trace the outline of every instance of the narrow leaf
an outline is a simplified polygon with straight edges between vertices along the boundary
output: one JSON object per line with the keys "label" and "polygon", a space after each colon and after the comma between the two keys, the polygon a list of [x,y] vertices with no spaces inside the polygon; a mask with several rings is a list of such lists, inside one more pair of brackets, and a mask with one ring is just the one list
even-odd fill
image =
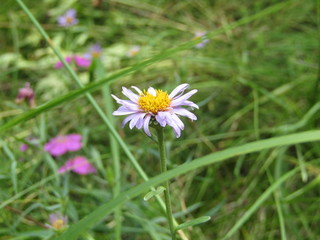
{"label": "narrow leaf", "polygon": [[176,231],[179,230],[187,228],[193,226],[201,224],[206,222],[210,220],[212,218],[209,216],[203,216],[195,219],[181,224],[176,227]]}
{"label": "narrow leaf", "polygon": [[144,196],[144,200],[147,201],[151,198],[162,193],[162,192],[166,190],[166,188],[162,186],[160,186],[155,190],[151,191]]}

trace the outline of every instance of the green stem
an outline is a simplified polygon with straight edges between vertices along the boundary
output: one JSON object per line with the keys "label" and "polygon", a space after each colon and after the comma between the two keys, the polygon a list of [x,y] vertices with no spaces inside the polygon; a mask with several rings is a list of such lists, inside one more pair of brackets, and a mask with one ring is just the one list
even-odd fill
{"label": "green stem", "polygon": [[[164,191],[166,208],[166,212],[169,225],[172,238],[172,240],[175,240],[176,238],[175,228],[174,225],[172,211],[170,196],[169,181],[167,181],[169,180],[165,181],[165,186],[166,190]],[[164,142],[164,138],[163,127],[159,127],[161,126],[157,127],[156,127],[158,138],[158,142],[160,155],[161,167],[161,173],[165,173],[167,171],[166,158],[165,147]]]}

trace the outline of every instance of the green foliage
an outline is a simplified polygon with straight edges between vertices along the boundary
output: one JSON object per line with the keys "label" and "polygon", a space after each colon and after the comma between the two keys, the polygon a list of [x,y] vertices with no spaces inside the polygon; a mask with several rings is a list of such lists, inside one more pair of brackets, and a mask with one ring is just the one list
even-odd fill
{"label": "green foliage", "polygon": [[[26,1],[24,10],[21,0],[3,0],[0,12],[0,73],[0,134],[0,239],[170,239],[163,211],[162,188],[154,189],[171,178],[173,210],[179,237],[193,239],[318,239],[320,235],[318,202],[320,138],[319,128],[319,12],[314,1],[245,1],[233,0],[149,1],[118,0],[106,1],[62,1],[56,0]],[[165,129],[169,172],[160,175],[157,145],[138,130],[121,129],[121,118],[113,118],[111,113],[116,106],[109,94],[120,95],[121,86],[157,87],[170,91],[177,85],[186,82],[199,91],[192,99],[201,107],[195,113],[199,119],[194,122],[186,121],[181,138],[175,139],[170,129]],[[44,144],[55,135],[79,132],[84,138],[84,148],[77,154],[85,155],[98,170],[97,174],[79,176],[73,173],[58,175],[56,170],[73,154],[54,159],[43,150]],[[54,69],[54,64],[68,55],[85,53],[88,46],[97,42],[103,46],[103,58],[93,66],[90,73],[73,65],[60,69]],[[31,109],[25,104],[19,105],[14,101],[19,89],[28,81],[36,91],[37,108]],[[50,213],[60,212],[69,217],[69,227],[64,233],[45,228]],[[79,24],[67,29],[57,26],[57,18],[69,8],[76,8]],[[206,31],[210,40],[204,48],[194,48],[200,40],[193,40],[195,31]],[[134,58],[126,55],[133,45],[142,46],[140,51]],[[24,153],[18,149],[22,143],[29,143],[29,149]],[[37,144],[27,142],[30,137],[37,138]],[[147,194],[150,199],[146,202],[142,198]]]}

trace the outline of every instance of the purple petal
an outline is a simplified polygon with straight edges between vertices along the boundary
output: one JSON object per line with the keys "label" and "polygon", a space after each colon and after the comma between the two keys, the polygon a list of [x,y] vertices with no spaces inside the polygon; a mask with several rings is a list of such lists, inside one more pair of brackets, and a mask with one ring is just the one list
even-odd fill
{"label": "purple petal", "polygon": [[112,113],[112,115],[116,116],[125,115],[136,113],[137,113],[137,111],[129,109],[123,106],[120,106],[117,110]]}
{"label": "purple petal", "polygon": [[68,25],[66,19],[66,17],[64,16],[59,16],[57,20],[58,21],[58,25],[64,27]]}
{"label": "purple petal", "polygon": [[131,119],[133,120],[131,120],[129,125],[130,129],[133,129],[133,126],[134,128],[141,117],[142,116],[146,115],[144,114],[146,113],[137,113],[139,114],[135,114],[134,118]]}
{"label": "purple petal", "polygon": [[171,115],[172,119],[178,127],[182,130],[184,129],[184,125],[182,121],[180,119],[176,114],[173,114]]}
{"label": "purple petal", "polygon": [[68,171],[71,171],[73,167],[73,160],[71,159],[69,160],[62,166],[58,169],[58,173],[61,174]]}
{"label": "purple petal", "polygon": [[76,15],[76,10],[74,9],[70,9],[66,11],[65,16],[71,17],[75,17]]}
{"label": "purple petal", "polygon": [[22,144],[20,147],[20,151],[23,152],[27,151],[29,147],[28,146],[27,144]]}
{"label": "purple petal", "polygon": [[117,103],[121,104],[125,107],[131,110],[138,111],[140,109],[137,103],[133,102],[130,100],[124,100],[120,99],[114,95],[110,95],[116,100]]}
{"label": "purple petal", "polygon": [[82,140],[82,136],[79,134],[69,134],[65,136],[67,137],[67,138],[72,140],[75,141],[81,141]]}
{"label": "purple petal", "polygon": [[145,112],[144,114],[140,116],[137,123],[136,122],[136,127],[137,129],[141,129],[144,123],[144,118],[146,114]]}
{"label": "purple petal", "polygon": [[199,106],[191,101],[185,100],[187,101],[183,101],[180,105],[187,106],[191,106],[189,107],[193,108],[199,109]]}
{"label": "purple petal", "polygon": [[78,157],[73,158],[73,167],[72,171],[81,175],[86,175],[90,173],[96,173],[96,169],[89,163],[85,157],[78,156]]}
{"label": "purple petal", "polygon": [[149,136],[151,136],[151,134],[149,130],[149,123],[151,116],[152,115],[148,115],[144,118],[144,122],[143,125],[145,133]]}
{"label": "purple petal", "polygon": [[122,125],[122,129],[126,124],[126,123],[133,119],[134,118],[136,114],[132,114],[128,116],[123,120]]}
{"label": "purple petal", "polygon": [[70,140],[72,141],[68,140],[70,141],[66,142],[66,147],[68,151],[77,151],[81,149],[82,147],[82,143],[78,141],[74,141]]}
{"label": "purple petal", "polygon": [[173,128],[176,138],[179,138],[181,133],[181,131],[178,125],[173,121],[170,123],[170,126]]}
{"label": "purple petal", "polygon": [[135,86],[130,86],[138,92],[138,94],[142,94],[143,93],[139,88]]}
{"label": "purple petal", "polygon": [[167,123],[166,120],[166,112],[158,112],[156,116],[155,117],[158,123],[163,127],[165,127]]}
{"label": "purple petal", "polygon": [[175,97],[178,93],[182,92],[189,87],[189,84],[182,84],[178,86],[170,93],[169,98],[171,98],[171,99]]}
{"label": "purple petal", "polygon": [[193,89],[195,90],[192,90],[189,92],[183,95],[178,98],[174,99],[171,103],[171,105],[172,107],[180,105],[180,104],[189,98],[197,92],[199,90]]}
{"label": "purple petal", "polygon": [[134,93],[130,90],[124,87],[122,87],[123,91],[121,92],[133,102],[138,103],[139,96],[138,95]]}
{"label": "purple petal", "polygon": [[86,68],[90,66],[91,64],[91,60],[80,56],[75,56],[74,58],[77,65],[77,66]]}
{"label": "purple petal", "polygon": [[62,155],[66,153],[68,150],[65,144],[55,143],[56,144],[52,144],[50,149],[47,150],[51,155],[57,157]]}
{"label": "purple petal", "polygon": [[157,94],[156,91],[153,87],[149,87],[148,89],[148,93],[154,96],[158,95]]}
{"label": "purple petal", "polygon": [[184,116],[190,118],[192,120],[197,120],[197,119],[196,115],[195,115],[189,111],[183,108],[173,108],[172,112],[173,111],[176,115],[177,114],[181,116]]}
{"label": "purple petal", "polygon": [[[64,66],[62,62],[60,61],[59,61],[55,64],[55,68],[58,69],[63,67]],[[71,63],[71,62],[73,58],[72,56],[67,56],[65,59],[65,60],[67,63]]]}

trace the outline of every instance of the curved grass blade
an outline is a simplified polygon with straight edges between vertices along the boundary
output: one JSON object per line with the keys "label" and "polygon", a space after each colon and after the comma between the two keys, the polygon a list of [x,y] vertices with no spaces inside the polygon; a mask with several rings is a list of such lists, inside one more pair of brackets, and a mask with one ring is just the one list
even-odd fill
{"label": "curved grass blade", "polygon": [[[146,191],[152,186],[158,185],[165,181],[207,165],[224,161],[232,157],[255,152],[270,148],[294,144],[320,140],[320,130],[312,130],[314,131],[309,131],[272,138],[266,140],[262,140],[231,148],[199,158],[191,162],[182,165],[165,173],[161,174],[122,193],[116,198],[102,205],[73,225],[71,225],[69,229],[55,240],[71,240],[76,239],[79,235],[104,218],[118,206],[133,198],[138,196]],[[285,181],[296,173],[298,169],[295,169],[285,175],[268,188],[265,192],[246,213],[227,234],[226,237],[229,237],[237,231],[242,225],[253,214],[269,195]]]}
{"label": "curved grass blade", "polygon": [[298,172],[299,168],[295,168],[278,179],[258,198],[255,202],[243,215],[234,225],[227,233],[223,239],[223,240],[228,239],[237,231],[240,229],[240,228],[251,216],[262,204],[274,191],[275,190],[284,182]]}

